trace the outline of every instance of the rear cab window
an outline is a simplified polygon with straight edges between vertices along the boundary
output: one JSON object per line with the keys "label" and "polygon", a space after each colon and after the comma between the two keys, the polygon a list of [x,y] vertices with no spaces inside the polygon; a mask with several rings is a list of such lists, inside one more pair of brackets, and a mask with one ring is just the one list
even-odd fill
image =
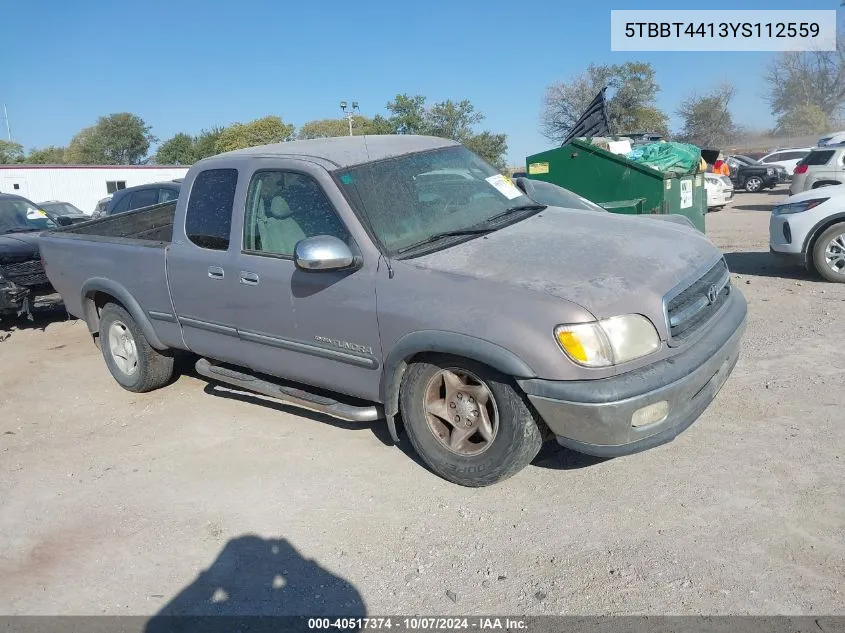
{"label": "rear cab window", "polygon": [[230,168],[224,169],[210,169],[200,172],[194,180],[187,206],[185,221],[185,232],[188,239],[198,247],[214,250],[227,250],[229,246],[233,207],[238,177],[238,170]]}

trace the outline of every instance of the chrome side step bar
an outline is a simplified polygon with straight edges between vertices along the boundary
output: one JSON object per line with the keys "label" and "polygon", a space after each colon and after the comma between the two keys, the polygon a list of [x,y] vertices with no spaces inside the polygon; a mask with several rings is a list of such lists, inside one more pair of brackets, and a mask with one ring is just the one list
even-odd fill
{"label": "chrome side step bar", "polygon": [[383,413],[379,406],[356,406],[340,402],[324,396],[310,393],[300,389],[279,384],[258,378],[252,375],[216,365],[204,358],[200,358],[195,365],[197,373],[215,381],[235,386],[250,391],[256,392],[285,402],[291,405],[319,412],[343,420],[355,422],[370,422],[383,418]]}

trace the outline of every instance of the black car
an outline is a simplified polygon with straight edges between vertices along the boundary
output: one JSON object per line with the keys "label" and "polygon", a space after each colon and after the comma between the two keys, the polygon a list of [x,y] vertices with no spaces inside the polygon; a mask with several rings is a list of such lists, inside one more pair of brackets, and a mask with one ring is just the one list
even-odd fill
{"label": "black car", "polygon": [[70,203],[59,201],[46,201],[38,203],[38,207],[47,213],[50,218],[58,225],[65,226],[90,220],[91,218],[82,211]]}
{"label": "black car", "polygon": [[176,181],[163,182],[147,184],[123,189],[116,191],[107,203],[103,212],[95,215],[99,217],[117,214],[174,200],[178,197],[182,182]]}
{"label": "black car", "polygon": [[769,188],[773,188],[778,184],[789,180],[789,176],[784,168],[775,166],[766,166],[751,158],[741,155],[730,155],[725,160],[730,170],[730,177],[736,189],[742,189],[748,192],[757,192]]}
{"label": "black car", "polygon": [[0,317],[26,315],[31,318],[31,308],[35,297],[53,294],[53,289],[46,275],[41,262],[38,244],[39,231],[55,229],[58,225],[38,205],[22,197],[9,194],[0,194]]}

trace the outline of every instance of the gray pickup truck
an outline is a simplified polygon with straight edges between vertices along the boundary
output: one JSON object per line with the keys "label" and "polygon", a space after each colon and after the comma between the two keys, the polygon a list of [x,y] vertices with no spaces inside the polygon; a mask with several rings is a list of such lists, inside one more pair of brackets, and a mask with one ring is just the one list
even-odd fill
{"label": "gray pickup truck", "polygon": [[384,419],[397,442],[396,419],[400,415],[410,443],[435,473],[464,486],[483,486],[505,479],[530,463],[546,438],[583,453],[609,457],[633,453],[670,441],[691,424],[711,402],[736,363],[746,319],[746,301],[732,285],[724,257],[704,236],[687,226],[578,209],[540,205],[465,147],[448,140],[408,135],[318,139],[251,148],[204,159],[189,170],[177,201],[43,234],[40,245],[48,277],[71,313],[85,320],[118,384],[139,393],[166,385],[173,374],[175,349],[197,354],[196,372],[214,381],[257,392],[336,417],[366,423]]}

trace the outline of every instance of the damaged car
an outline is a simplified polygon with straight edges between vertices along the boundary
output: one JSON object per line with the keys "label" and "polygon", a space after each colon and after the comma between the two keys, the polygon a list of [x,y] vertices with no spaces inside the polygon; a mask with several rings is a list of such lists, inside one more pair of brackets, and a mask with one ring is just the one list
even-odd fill
{"label": "damaged car", "polygon": [[47,229],[55,229],[56,225],[50,217],[34,203],[22,197],[9,194],[0,194],[0,318],[25,316],[32,320],[31,308],[36,297],[53,294],[53,289],[45,273],[39,253],[38,238],[40,231]]}

